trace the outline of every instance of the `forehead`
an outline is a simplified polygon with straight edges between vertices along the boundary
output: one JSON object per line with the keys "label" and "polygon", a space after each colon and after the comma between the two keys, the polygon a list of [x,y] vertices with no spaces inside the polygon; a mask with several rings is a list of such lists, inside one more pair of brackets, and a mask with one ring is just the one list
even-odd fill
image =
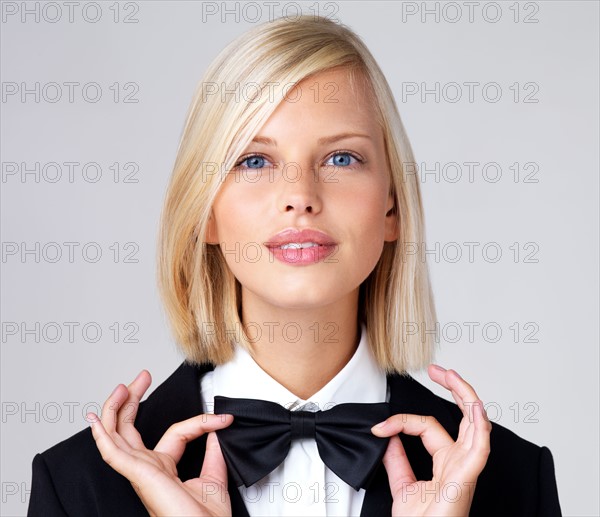
{"label": "forehead", "polygon": [[360,72],[355,73],[354,80],[351,80],[350,71],[345,68],[336,68],[317,73],[305,79],[289,90],[285,99],[281,102],[263,127],[264,130],[273,129],[281,130],[285,128],[289,130],[327,125],[336,126],[351,126],[353,130],[375,131],[376,121],[373,95],[365,80]]}

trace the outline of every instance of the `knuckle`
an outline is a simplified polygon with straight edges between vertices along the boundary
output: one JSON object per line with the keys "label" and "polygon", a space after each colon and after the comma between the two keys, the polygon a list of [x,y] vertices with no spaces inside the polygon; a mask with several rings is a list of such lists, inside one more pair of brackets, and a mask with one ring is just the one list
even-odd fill
{"label": "knuckle", "polygon": [[484,457],[488,457],[491,451],[490,447],[487,445],[485,446],[481,446],[478,451],[481,456]]}
{"label": "knuckle", "polygon": [[182,422],[176,422],[170,426],[167,430],[164,435],[172,439],[176,439],[180,441],[186,442],[185,424]]}
{"label": "knuckle", "polygon": [[104,461],[110,466],[112,466],[114,462],[114,459],[111,453],[104,451],[103,453],[101,450],[101,455]]}
{"label": "knuckle", "polygon": [[167,429],[167,433],[172,434],[180,434],[182,426],[181,422],[177,422],[173,424]]}
{"label": "knuckle", "polygon": [[408,422],[412,415],[411,415],[404,413],[401,413],[390,416],[386,421],[395,425],[395,426],[399,426]]}

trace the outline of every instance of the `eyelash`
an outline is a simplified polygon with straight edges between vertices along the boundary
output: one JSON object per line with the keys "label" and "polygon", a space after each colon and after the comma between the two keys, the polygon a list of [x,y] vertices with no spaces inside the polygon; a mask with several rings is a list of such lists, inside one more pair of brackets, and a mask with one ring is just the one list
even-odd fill
{"label": "eyelash", "polygon": [[[347,154],[354,158],[358,163],[351,164],[346,166],[337,166],[344,168],[351,168],[358,164],[362,164],[365,162],[361,158],[354,153],[350,151],[344,150],[338,150],[333,152],[327,157],[326,161],[339,154]],[[266,156],[260,153],[251,153],[240,158],[233,168],[237,168],[236,169],[240,167],[242,163],[250,158],[259,157],[267,160]]]}

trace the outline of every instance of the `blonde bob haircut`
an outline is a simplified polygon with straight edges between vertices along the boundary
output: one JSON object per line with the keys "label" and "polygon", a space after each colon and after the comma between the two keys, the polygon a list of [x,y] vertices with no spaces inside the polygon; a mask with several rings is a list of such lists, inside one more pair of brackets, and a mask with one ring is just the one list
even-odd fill
{"label": "blonde bob haircut", "polygon": [[360,38],[348,27],[323,17],[303,15],[292,20],[281,18],[256,26],[229,44],[209,66],[191,102],[161,214],[158,243],[157,271],[159,290],[176,342],[190,364],[212,363],[217,366],[231,360],[236,342],[252,354],[252,343],[241,321],[241,286],[228,267],[219,245],[205,243],[205,237],[212,204],[226,175],[220,172],[231,170],[253,138],[294,85],[313,74],[339,67],[346,68],[353,85],[358,78],[368,87],[373,101],[375,116],[383,131],[399,233],[398,241],[386,242],[377,265],[360,287],[358,319],[366,325],[370,347],[378,363],[386,373],[404,373],[426,367],[433,359],[436,317],[427,264],[413,248],[425,242],[423,209],[417,174],[405,173],[405,164],[414,164],[413,154],[390,88],[379,66]]}

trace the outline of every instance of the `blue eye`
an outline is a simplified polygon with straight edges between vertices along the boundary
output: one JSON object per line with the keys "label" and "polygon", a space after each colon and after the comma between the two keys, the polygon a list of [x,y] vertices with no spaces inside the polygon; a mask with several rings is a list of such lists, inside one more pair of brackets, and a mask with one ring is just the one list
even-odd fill
{"label": "blue eye", "polygon": [[[333,154],[330,159],[325,163],[329,165],[329,161],[334,160],[330,165],[341,167],[346,167],[352,165],[355,163],[361,163],[361,160],[360,160],[352,154],[348,152],[338,152]],[[354,162],[351,161],[354,160]]]}
{"label": "blue eye", "polygon": [[255,169],[260,169],[264,167],[266,161],[264,157],[260,155],[250,155],[237,163],[236,166],[244,165],[246,168]]}
{"label": "blue eye", "polygon": [[244,168],[257,170],[266,167],[266,163],[270,163],[263,155],[259,154],[251,154],[241,159],[235,164],[235,168],[243,167]]}

